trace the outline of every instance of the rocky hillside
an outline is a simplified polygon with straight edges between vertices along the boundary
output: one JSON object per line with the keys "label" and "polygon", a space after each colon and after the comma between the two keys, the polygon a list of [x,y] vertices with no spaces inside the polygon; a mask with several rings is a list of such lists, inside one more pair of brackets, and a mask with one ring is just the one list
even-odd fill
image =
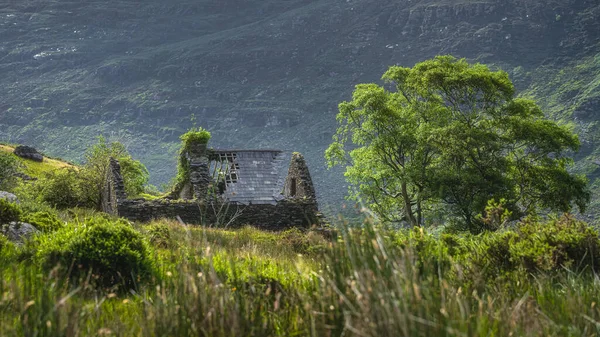
{"label": "rocky hillside", "polygon": [[129,145],[130,152],[148,166],[156,183],[165,182],[175,173],[175,155],[179,134],[194,124],[213,131],[213,147],[278,148],[306,153],[321,198],[336,202],[345,192],[340,171],[326,172],[322,153],[334,133],[336,108],[339,101],[349,98],[355,83],[378,80],[389,64],[410,65],[435,55],[447,53],[498,66],[510,72],[522,93],[535,96],[553,117],[576,122],[587,145],[579,156],[578,170],[594,177],[600,100],[600,2],[596,0],[207,0],[92,0],[88,1],[32,0],[0,3],[0,140],[33,145],[48,153],[76,161],[99,133]]}

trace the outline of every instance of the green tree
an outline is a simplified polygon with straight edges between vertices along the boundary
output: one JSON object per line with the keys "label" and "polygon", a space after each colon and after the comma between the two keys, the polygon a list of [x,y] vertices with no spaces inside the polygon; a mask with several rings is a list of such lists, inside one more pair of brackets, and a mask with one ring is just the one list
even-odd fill
{"label": "green tree", "polygon": [[[479,231],[484,224],[477,215],[483,213],[490,199],[506,199],[506,206],[517,217],[539,207],[568,212],[573,202],[583,211],[589,199],[586,178],[568,173],[567,168],[571,161],[567,154],[578,149],[579,141],[569,127],[547,120],[538,106],[532,100],[515,97],[515,88],[504,71],[492,71],[485,65],[469,63],[450,56],[439,56],[407,68],[392,65],[382,77],[392,90],[376,84],[357,84],[351,101],[340,103],[337,118],[339,125],[333,141],[325,154],[330,165],[347,165],[346,176],[354,188],[351,192],[351,198],[363,198],[381,218],[391,221],[405,220],[414,226],[423,224],[424,218],[432,207],[444,207],[454,216],[459,217],[470,230]],[[352,143],[351,149],[346,151],[347,143]]]}
{"label": "green tree", "polygon": [[98,142],[87,150],[85,154],[85,163],[82,168],[80,173],[82,185],[83,197],[87,203],[94,205],[99,209],[101,208],[102,193],[109,166],[109,160],[111,157],[119,160],[120,165],[126,192],[131,196],[137,195],[143,191],[149,177],[148,169],[140,162],[132,159],[124,145],[118,142],[107,142],[104,137],[99,137]]}

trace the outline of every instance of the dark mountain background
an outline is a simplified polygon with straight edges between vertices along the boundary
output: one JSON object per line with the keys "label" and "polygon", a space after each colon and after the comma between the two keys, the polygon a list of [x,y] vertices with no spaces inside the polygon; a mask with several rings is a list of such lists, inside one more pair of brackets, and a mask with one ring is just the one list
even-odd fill
{"label": "dark mountain background", "polygon": [[193,125],[207,127],[213,134],[212,146],[219,148],[277,148],[302,152],[307,157],[322,203],[338,203],[347,190],[340,170],[327,172],[322,154],[335,130],[337,103],[349,98],[356,83],[377,81],[390,64],[409,66],[438,54],[451,54],[506,69],[522,94],[535,97],[552,118],[573,122],[585,145],[577,156],[576,171],[588,174],[594,183],[597,175],[600,108],[600,0],[142,0],[5,0],[0,3],[0,140],[33,145],[49,154],[77,161],[99,134],[126,144],[133,156],[148,166],[155,184],[165,183],[175,174],[175,158],[180,135]]}

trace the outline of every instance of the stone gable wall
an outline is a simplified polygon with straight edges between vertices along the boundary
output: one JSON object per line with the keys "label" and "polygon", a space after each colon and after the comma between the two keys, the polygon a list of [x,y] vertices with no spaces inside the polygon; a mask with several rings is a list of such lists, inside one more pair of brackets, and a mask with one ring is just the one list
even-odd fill
{"label": "stone gable wall", "polygon": [[316,194],[308,168],[304,158],[300,153],[294,153],[292,156],[286,179],[283,193],[286,198],[299,199],[311,199],[316,201]]}
{"label": "stone gable wall", "polygon": [[106,213],[114,215],[118,215],[118,205],[127,199],[119,161],[113,158],[110,158],[109,165],[105,179],[105,183],[102,195],[102,210]]}

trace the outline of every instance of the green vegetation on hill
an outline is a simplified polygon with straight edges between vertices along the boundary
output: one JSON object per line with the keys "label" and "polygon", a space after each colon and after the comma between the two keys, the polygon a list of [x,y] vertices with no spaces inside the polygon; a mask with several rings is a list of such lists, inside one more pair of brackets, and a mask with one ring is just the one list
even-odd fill
{"label": "green vegetation on hill", "polygon": [[[41,202],[49,206],[61,209],[79,206],[100,209],[101,193],[104,186],[110,157],[114,158],[120,161],[126,191],[130,197],[135,197],[145,192],[149,174],[145,166],[130,156],[123,144],[116,142],[107,142],[103,137],[99,137],[98,142],[85,151],[85,163],[79,167],[56,159],[45,158],[41,163],[17,157],[12,152],[15,148],[5,145],[0,145],[0,160],[12,163],[11,170],[4,173],[0,171],[0,188],[5,176],[7,183],[5,188],[15,188],[26,201]],[[23,173],[29,176],[29,180],[21,180],[16,178],[15,173]],[[3,165],[5,171],[7,165]]]}
{"label": "green vegetation on hill", "polygon": [[24,168],[23,173],[35,178],[40,178],[45,173],[52,172],[59,169],[68,168],[76,168],[73,164],[67,162],[60,159],[45,157],[43,162],[35,162],[37,161],[23,159],[16,156],[12,155],[14,148],[13,146],[5,145],[0,144],[0,155],[8,155],[18,161],[20,165]]}
{"label": "green vegetation on hill", "polygon": [[[192,117],[211,132],[214,146],[220,148],[278,148],[302,152],[308,160],[322,203],[338,204],[346,193],[341,170],[327,171],[321,154],[330,142],[335,125],[336,103],[348,99],[354,84],[376,81],[389,65],[410,66],[439,54],[451,54],[509,70],[518,92],[531,91],[542,106],[552,94],[547,89],[555,84],[571,86],[580,93],[575,100],[579,106],[594,107],[597,94],[594,78],[582,65],[592,65],[600,49],[600,4],[594,1],[571,0],[561,1],[530,0],[482,1],[461,0],[429,1],[312,0],[260,1],[168,0],[88,2],[29,0],[2,3],[0,64],[4,75],[0,83],[4,93],[0,111],[0,140],[33,145],[48,153],[81,163],[83,153],[99,134],[125,144],[132,155],[150,168],[153,184],[167,183],[176,173],[176,155],[179,145],[178,136],[189,128]],[[559,118],[569,118],[572,98],[562,94],[556,97],[556,111]],[[593,157],[589,157],[582,172],[589,173]],[[597,119],[592,112],[584,127]],[[552,76],[563,74],[555,83]]]}

